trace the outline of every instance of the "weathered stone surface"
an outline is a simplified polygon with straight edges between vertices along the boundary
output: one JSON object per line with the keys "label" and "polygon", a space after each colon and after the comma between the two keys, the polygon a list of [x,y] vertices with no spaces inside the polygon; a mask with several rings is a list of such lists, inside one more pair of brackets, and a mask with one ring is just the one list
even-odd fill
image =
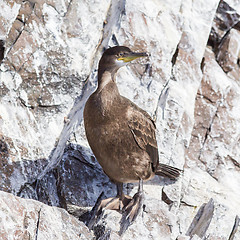
{"label": "weathered stone surface", "polygon": [[[213,223],[221,221],[216,219],[221,217],[222,222],[232,222],[236,214],[237,207],[233,202],[238,204],[239,192],[239,188],[235,186],[234,182],[240,180],[238,159],[239,151],[239,139],[240,137],[238,127],[239,117],[240,117],[238,104],[239,100],[239,85],[232,79],[226,75],[216,61],[212,52],[208,49],[205,54],[205,64],[203,78],[196,98],[195,107],[195,122],[189,147],[186,155],[187,159],[186,164],[192,169],[200,168],[208,173],[213,178],[213,182],[203,178],[201,184],[194,181],[192,177],[191,182],[185,195],[183,201],[189,205],[194,205],[192,199],[200,189],[207,189],[205,196],[211,196],[221,193],[213,199],[218,199],[218,204],[215,206],[213,220],[208,231],[212,239],[227,239],[230,235],[232,229],[227,229],[224,223],[217,233],[210,227],[217,228]],[[200,174],[194,170],[192,174]],[[231,200],[236,198],[237,202]]]}
{"label": "weathered stone surface", "polygon": [[[1,65],[0,80],[1,91],[0,116],[1,133],[5,138],[5,144],[12,146],[9,155],[9,165],[12,165],[11,161],[18,162],[38,161],[42,169],[45,161],[50,155],[59,136],[64,123],[64,118],[70,110],[76,98],[80,93],[85,81],[90,74],[94,55],[102,36],[102,24],[106,16],[110,1],[99,1],[92,5],[85,1],[55,1],[1,1],[2,16],[0,24],[0,35],[2,39],[6,39],[5,57]],[[15,186],[10,182],[5,190],[17,192],[26,181],[32,181],[25,176],[17,179]],[[21,163],[18,172],[23,172]],[[7,173],[7,177],[11,178],[11,173]]]}
{"label": "weathered stone surface", "polygon": [[13,196],[14,195],[4,192],[0,191],[0,238],[4,240],[15,239],[13,240],[37,239],[41,240],[48,239],[57,239],[61,240],[68,239],[76,239],[82,240],[93,239],[93,235],[89,231],[87,227],[82,223],[69,214],[64,209],[53,207],[48,206],[44,204],[34,200],[28,200]]}
{"label": "weathered stone surface", "polygon": [[[178,233],[177,220],[176,215],[169,213],[168,206],[160,200],[150,198],[146,197],[146,201],[147,205],[146,206],[140,217],[136,219],[136,224],[131,225],[125,233],[121,238],[122,240],[133,239],[136,235],[137,238],[142,240],[147,239],[176,239]],[[96,233],[100,229],[104,229],[104,233],[110,231],[110,239],[119,239],[118,233],[120,229],[121,214],[115,211],[106,210],[103,215],[103,216],[100,220],[96,225],[93,230]]]}
{"label": "weathered stone surface", "polygon": [[239,57],[240,47],[239,43],[240,37],[240,21],[239,23],[240,16],[239,7],[239,3],[230,0],[228,1],[220,1],[211,31],[208,43],[211,47],[212,46],[218,62],[223,69],[231,78],[235,78],[238,82],[239,78],[239,71],[240,73],[239,64]]}
{"label": "weathered stone surface", "polygon": [[104,189],[105,197],[110,197],[114,194],[116,194],[116,189],[115,185],[110,182],[108,178],[104,173],[94,157],[92,156],[89,158],[84,151],[84,148],[80,148],[77,146],[69,145],[66,150],[59,168],[58,175],[59,173],[59,183],[58,187],[61,189],[61,193],[62,197],[66,201],[65,205],[79,205],[82,207],[86,207],[93,206],[96,200]]}
{"label": "weathered stone surface", "polygon": [[240,49],[240,43],[239,45],[240,39],[240,31],[239,30],[231,29],[228,34],[224,39],[221,44],[221,49],[217,57],[217,60],[220,65],[227,74],[229,76],[237,81],[239,81],[239,77],[240,69],[239,65]]}
{"label": "weathered stone surface", "polygon": [[224,39],[232,28],[236,28],[237,29],[239,28],[238,24],[239,20],[239,14],[236,7],[240,3],[232,3],[235,1],[229,0],[225,1],[221,0],[219,3],[215,17],[212,27],[208,42],[213,48],[216,55],[219,51],[219,47]]}
{"label": "weathered stone surface", "polygon": [[[97,64],[104,48],[118,44],[129,46],[132,50],[146,51],[151,54],[149,60],[140,60],[120,70],[117,79],[120,92],[151,114],[156,121],[160,161],[184,169],[184,174],[176,183],[157,177],[144,184],[145,200],[145,208],[142,215],[127,231],[122,239],[190,239],[187,235],[190,226],[197,226],[197,230],[193,231],[191,239],[226,239],[239,238],[240,232],[236,215],[240,216],[239,207],[240,132],[239,39],[240,4],[237,0],[215,1],[200,0],[196,1],[185,0],[181,1],[162,0],[158,1],[106,0],[79,1],[75,0],[31,0],[27,1],[15,0],[1,0],[0,5],[0,40],[4,40],[4,57],[0,66],[0,189],[25,198],[32,198],[52,206],[58,206],[66,209],[83,221],[87,220],[88,213],[102,191],[107,198],[116,194],[115,187],[104,174],[90,150],[85,137],[82,119],[82,113],[85,101],[96,86],[96,74]],[[6,219],[2,225],[7,232],[11,226],[11,233],[22,239],[29,236],[35,239],[37,229],[39,240],[41,232],[43,239],[64,239],[63,235],[44,235],[50,233],[43,229],[36,228],[39,210],[41,205],[40,220],[47,210],[53,214],[57,211],[52,221],[59,219],[67,228],[69,219],[74,222],[73,234],[78,234],[78,230],[85,229],[79,221],[72,218],[63,210],[49,207],[33,201],[16,199],[23,209],[34,213],[28,227],[24,228],[24,224],[12,225],[12,219]],[[120,239],[118,234],[121,213],[106,210],[103,217],[94,228],[95,237],[101,239],[110,235],[111,239]],[[199,209],[211,199],[214,203],[213,214],[208,228],[193,221]],[[131,196],[138,190],[136,184],[128,184],[124,191]],[[12,210],[8,209],[8,215],[15,214],[23,222],[24,217],[18,208]],[[5,196],[14,196],[2,193],[0,197],[0,209],[5,209]],[[50,229],[52,234],[60,234],[60,225]],[[42,226],[50,225],[50,219],[46,218]],[[70,234],[66,239],[78,239]],[[212,48],[206,48],[207,41]],[[201,223],[206,218],[199,218]]]}

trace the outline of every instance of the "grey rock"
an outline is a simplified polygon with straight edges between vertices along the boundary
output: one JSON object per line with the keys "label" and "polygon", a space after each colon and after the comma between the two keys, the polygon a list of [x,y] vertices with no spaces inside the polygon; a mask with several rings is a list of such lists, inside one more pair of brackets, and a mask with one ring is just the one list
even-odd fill
{"label": "grey rock", "polygon": [[69,214],[63,209],[49,206],[34,200],[20,198],[8,193],[0,191],[0,238],[3,239],[55,239],[63,240],[64,239],[75,239],[88,240],[93,239],[93,236],[86,226],[82,223]]}
{"label": "grey rock", "polygon": [[[1,227],[22,239],[36,236],[36,229],[43,239],[64,239],[60,230],[68,227],[71,232],[65,239],[72,239],[83,230],[86,237],[120,239],[118,233],[121,216],[119,212],[106,210],[90,234],[81,221],[87,221],[91,209],[100,194],[104,191],[104,197],[110,197],[116,194],[115,187],[104,174],[92,153],[86,140],[82,119],[82,113],[85,102],[96,86],[97,63],[104,49],[117,44],[125,45],[136,51],[145,51],[151,54],[148,60],[139,60],[120,70],[117,79],[120,92],[147,111],[156,121],[160,161],[185,170],[179,181],[173,182],[157,177],[144,184],[145,208],[134,224],[129,227],[122,239],[190,239],[186,234],[189,228],[194,225],[194,218],[203,204],[213,199],[214,209],[210,224],[203,230],[204,234],[192,234],[191,239],[219,239],[239,238],[240,234],[238,223],[235,218],[240,215],[239,208],[240,131],[239,42],[239,22],[240,8],[239,1],[234,0],[218,1],[220,0],[178,1],[165,0],[155,1],[106,0],[102,1],[53,0],[7,1],[2,0],[0,15],[0,39],[4,41],[4,57],[0,66],[0,190],[20,196],[22,199],[1,192],[0,203],[1,214],[5,217]],[[24,229],[22,209],[27,212],[34,211],[28,227]],[[136,184],[127,184],[124,190],[127,194],[133,196],[137,188]],[[57,221],[62,223],[51,228],[51,220],[46,217],[45,210]],[[10,203],[20,204],[21,208],[6,208],[6,195]],[[19,226],[12,217],[6,218],[5,208],[9,216],[18,216]],[[73,217],[56,207],[65,208]],[[75,226],[69,226],[68,221],[73,221]],[[22,198],[31,198],[39,201],[26,200]],[[40,224],[45,216],[45,225]],[[41,205],[40,222],[38,217]],[[48,228],[40,230],[42,225]]]}

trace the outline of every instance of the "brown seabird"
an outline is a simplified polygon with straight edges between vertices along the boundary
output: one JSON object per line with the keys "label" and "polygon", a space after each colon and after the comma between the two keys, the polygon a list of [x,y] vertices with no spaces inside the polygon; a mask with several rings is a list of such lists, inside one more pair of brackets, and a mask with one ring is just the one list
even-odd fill
{"label": "brown seabird", "polygon": [[[116,82],[116,76],[118,69],[134,59],[149,56],[145,53],[136,53],[131,51],[128,47],[118,46],[107,49],[104,53],[99,63],[98,74],[98,88],[89,98],[85,106],[84,113],[84,122],[86,134],[89,144],[96,158],[102,167],[105,173],[117,186],[117,197],[106,199],[102,201],[97,211],[97,216],[101,212],[103,208],[108,209],[122,210],[123,216],[121,223],[120,235],[124,232],[131,223],[135,220],[141,209],[143,204],[143,181],[151,179],[155,174],[164,176],[173,179],[177,179],[182,170],[163,164],[159,163],[158,148],[155,134],[156,128],[155,124],[150,115],[128,99],[120,95]],[[131,198],[123,194],[123,183],[128,183],[131,182],[139,182],[138,192]]]}

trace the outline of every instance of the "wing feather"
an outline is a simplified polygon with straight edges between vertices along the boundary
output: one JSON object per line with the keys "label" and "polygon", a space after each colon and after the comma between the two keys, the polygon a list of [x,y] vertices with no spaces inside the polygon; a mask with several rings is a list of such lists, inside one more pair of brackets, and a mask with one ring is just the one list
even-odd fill
{"label": "wing feather", "polygon": [[153,171],[155,174],[170,178],[176,180],[180,175],[183,170],[163,164],[159,163],[158,148],[156,138],[156,127],[154,122],[149,114],[127,99],[129,101],[128,105],[129,105],[127,113],[128,124],[130,131],[131,131],[136,143],[139,147],[147,152],[151,159]]}
{"label": "wing feather", "polygon": [[154,122],[149,114],[134,104],[132,102],[127,113],[128,125],[138,146],[149,154],[150,157],[152,162],[153,170],[157,167],[158,163],[158,150],[156,138],[156,127]]}

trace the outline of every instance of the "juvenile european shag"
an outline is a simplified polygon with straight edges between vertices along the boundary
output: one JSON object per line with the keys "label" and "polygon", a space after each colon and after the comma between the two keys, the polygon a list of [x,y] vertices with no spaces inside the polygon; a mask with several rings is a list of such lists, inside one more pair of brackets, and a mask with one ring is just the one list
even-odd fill
{"label": "juvenile european shag", "polygon": [[[117,195],[116,197],[103,200],[98,210],[98,214],[104,208],[122,210],[123,215],[120,233],[123,233],[127,228],[136,218],[143,204],[143,180],[150,180],[155,174],[164,176],[173,179],[177,179],[181,170],[164,164],[159,163],[158,148],[155,134],[156,128],[155,124],[150,115],[128,99],[120,95],[116,82],[116,75],[119,68],[124,66],[134,59],[149,56],[145,53],[136,53],[131,51],[128,47],[121,46],[117,46],[107,49],[103,54],[99,63],[98,74],[98,88],[89,98],[85,106],[84,113],[84,122],[86,134],[89,144],[96,158],[102,167],[105,173],[117,186]],[[138,192],[131,198],[123,194],[123,183],[128,183],[131,182],[139,182]]]}

